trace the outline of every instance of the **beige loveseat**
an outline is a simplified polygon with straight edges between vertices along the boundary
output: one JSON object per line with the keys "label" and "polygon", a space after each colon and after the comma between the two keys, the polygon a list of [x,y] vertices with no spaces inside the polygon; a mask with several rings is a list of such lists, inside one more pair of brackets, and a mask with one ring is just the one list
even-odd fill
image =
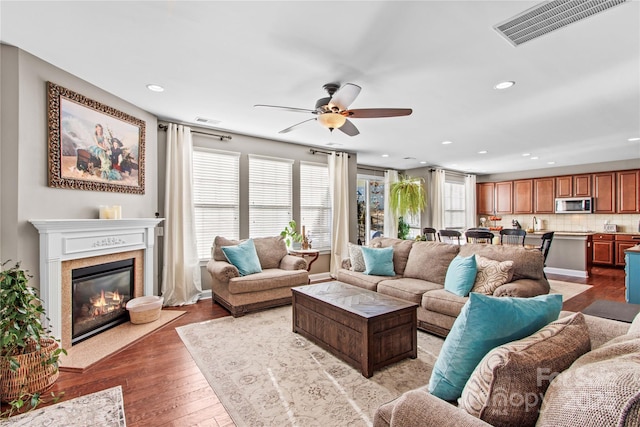
{"label": "beige loveseat", "polygon": [[[539,348],[540,362],[531,364],[528,370],[535,370],[534,375],[540,378],[538,385],[546,383],[547,389],[539,393],[518,393],[517,389],[527,371],[521,366],[511,369],[510,386],[504,386],[490,394],[484,393],[487,402],[472,416],[463,403],[459,406],[440,399],[429,393],[426,386],[405,393],[393,401],[383,405],[377,411],[374,418],[374,427],[400,426],[430,426],[447,427],[505,425],[521,426],[534,424],[538,427],[633,426],[637,427],[640,422],[640,313],[631,324],[580,314],[585,318],[587,343],[592,349],[568,362],[569,367],[559,372],[545,370],[553,348],[561,357],[572,351],[563,339],[554,345],[546,346],[544,354]],[[504,362],[505,349],[510,349],[512,354],[531,348],[531,342],[526,345],[518,344],[525,340],[520,340],[493,350],[479,365],[490,365],[493,357],[501,356]],[[481,372],[478,366],[466,386],[461,400],[466,398],[466,392],[477,379],[476,373]],[[523,415],[523,405],[529,405],[531,416],[527,424],[517,417]],[[493,377],[485,379],[490,385],[498,380],[494,370]],[[573,313],[561,312],[560,323]],[[545,327],[535,335],[544,335]],[[571,335],[582,334],[573,330]],[[544,339],[551,339],[548,333]],[[480,376],[488,376],[483,371]],[[498,406],[498,411],[490,405]],[[531,341],[532,336],[524,339]],[[510,360],[519,360],[512,356]]]}
{"label": "beige loveseat", "polygon": [[258,238],[253,239],[262,272],[241,276],[237,268],[228,262],[221,247],[238,245],[242,241],[230,240],[217,235],[212,248],[212,259],[208,262],[207,267],[212,279],[212,299],[226,308],[235,318],[250,312],[283,305],[290,304],[292,299],[291,287],[308,284],[307,263],[303,258],[289,255],[284,241],[281,236]]}
{"label": "beige loveseat", "polygon": [[337,280],[350,284],[419,304],[417,313],[418,327],[428,332],[441,336],[447,336],[468,297],[460,297],[443,289],[449,263],[458,255],[466,257],[475,254],[497,261],[513,261],[512,278],[493,292],[493,296],[531,297],[549,293],[550,288],[543,271],[544,261],[542,253],[537,249],[528,249],[518,246],[505,245],[469,244],[460,246],[437,242],[413,242],[415,241],[381,237],[371,240],[369,247],[393,247],[393,260],[395,276],[382,276],[368,275],[352,269],[350,260],[345,260],[337,273]]}

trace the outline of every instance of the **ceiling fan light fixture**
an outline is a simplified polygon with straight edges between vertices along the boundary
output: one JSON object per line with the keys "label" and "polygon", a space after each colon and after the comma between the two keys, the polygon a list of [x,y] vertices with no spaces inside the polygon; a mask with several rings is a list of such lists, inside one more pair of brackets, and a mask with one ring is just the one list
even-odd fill
{"label": "ceiling fan light fixture", "polygon": [[344,125],[346,121],[346,117],[342,115],[337,113],[333,113],[329,112],[330,113],[324,113],[318,116],[318,121],[324,126],[330,129],[335,129],[339,128]]}

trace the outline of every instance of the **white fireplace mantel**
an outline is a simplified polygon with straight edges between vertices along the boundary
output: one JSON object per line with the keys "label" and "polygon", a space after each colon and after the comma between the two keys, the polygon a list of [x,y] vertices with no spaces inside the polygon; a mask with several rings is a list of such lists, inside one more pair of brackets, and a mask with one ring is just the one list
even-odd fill
{"label": "white fireplace mantel", "polygon": [[40,232],[40,295],[49,320],[49,326],[53,335],[59,339],[61,334],[62,304],[61,298],[62,262],[70,260],[111,254],[142,249],[144,253],[144,295],[153,295],[154,250],[155,228],[163,219],[159,218],[128,218],[115,220],[97,219],[70,219],[30,220],[31,224]]}

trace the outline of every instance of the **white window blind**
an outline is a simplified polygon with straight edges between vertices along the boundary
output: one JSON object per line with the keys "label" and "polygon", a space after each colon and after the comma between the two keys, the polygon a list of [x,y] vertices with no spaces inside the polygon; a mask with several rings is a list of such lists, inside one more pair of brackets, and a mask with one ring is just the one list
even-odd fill
{"label": "white window blind", "polygon": [[305,162],[300,162],[300,198],[301,218],[300,231],[303,224],[308,234],[310,233],[312,249],[329,249],[331,245],[331,225],[332,221],[328,166],[324,164]]}
{"label": "white window blind", "polygon": [[249,236],[254,237],[264,237],[280,235],[280,233],[293,217],[292,206],[292,160],[249,155]]}
{"label": "white window blind", "polygon": [[239,239],[239,154],[235,153],[216,151],[200,147],[194,147],[193,160],[193,168],[196,239],[200,259],[209,259],[214,238],[218,235],[231,239]]}
{"label": "white window blind", "polygon": [[465,187],[463,183],[453,182],[445,182],[445,193],[444,197],[445,207],[445,213],[444,224],[446,228],[457,229],[463,229],[465,226]]}

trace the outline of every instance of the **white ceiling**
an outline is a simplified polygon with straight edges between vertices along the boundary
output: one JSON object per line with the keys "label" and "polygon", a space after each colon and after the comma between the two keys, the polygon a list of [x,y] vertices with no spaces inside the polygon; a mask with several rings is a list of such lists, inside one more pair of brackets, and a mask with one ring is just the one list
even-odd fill
{"label": "white ceiling", "polygon": [[[450,169],[486,174],[640,158],[640,143],[627,140],[640,135],[640,3],[634,0],[514,48],[491,27],[539,3],[530,1],[282,1],[124,1],[43,1],[0,1],[0,38],[3,43],[14,45],[144,109],[162,119],[193,124],[197,116],[221,121],[216,129],[330,149],[357,151],[359,164],[405,169],[420,167],[420,161]],[[316,99],[327,96],[322,87],[326,82],[356,83],[363,90],[350,108],[413,108],[413,114],[407,117],[352,120],[361,133],[353,138],[312,121],[285,135],[277,132],[313,115],[252,107],[258,103],[314,109]],[[492,86],[503,80],[516,80],[514,88],[497,92]],[[166,87],[163,93],[152,93],[144,87],[151,82]]]}

